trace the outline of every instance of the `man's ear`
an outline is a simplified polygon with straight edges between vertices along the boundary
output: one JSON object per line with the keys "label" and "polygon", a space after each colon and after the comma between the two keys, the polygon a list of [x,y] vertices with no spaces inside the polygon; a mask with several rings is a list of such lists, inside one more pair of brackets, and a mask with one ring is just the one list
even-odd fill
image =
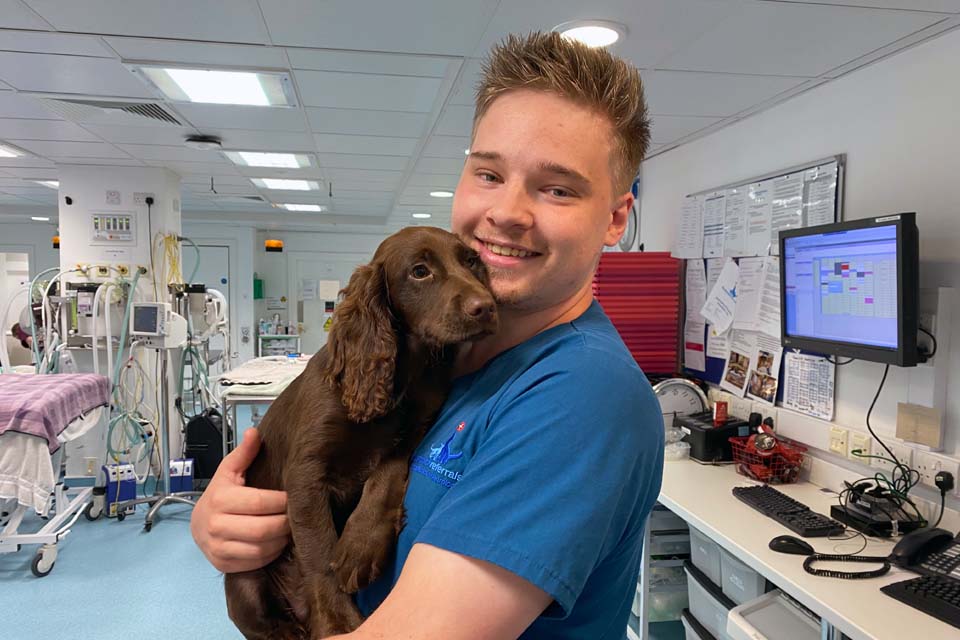
{"label": "man's ear", "polygon": [[614,201],[614,206],[610,213],[609,223],[604,238],[604,246],[616,246],[625,231],[630,210],[634,204],[635,198],[629,190]]}

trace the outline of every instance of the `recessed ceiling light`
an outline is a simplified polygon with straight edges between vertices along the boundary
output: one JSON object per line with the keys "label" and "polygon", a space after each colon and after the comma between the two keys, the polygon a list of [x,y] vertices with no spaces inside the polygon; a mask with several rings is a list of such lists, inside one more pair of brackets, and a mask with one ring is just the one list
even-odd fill
{"label": "recessed ceiling light", "polygon": [[150,66],[142,65],[128,65],[132,70],[165,95],[170,101],[257,106],[295,106],[289,75],[283,72],[243,71]]}
{"label": "recessed ceiling light", "polygon": [[311,212],[324,212],[327,208],[321,205],[311,204],[281,204],[280,206],[290,211]]}
{"label": "recessed ceiling light", "polygon": [[47,222],[51,219],[48,217],[32,216],[30,220],[43,222]]}
{"label": "recessed ceiling light", "polygon": [[429,195],[436,198],[450,198],[454,196],[453,192],[439,190],[441,191],[430,191]]}
{"label": "recessed ceiling light", "polygon": [[198,150],[220,150],[222,147],[222,143],[219,137],[208,135],[193,135],[187,137],[184,143],[187,147]]}
{"label": "recessed ceiling light", "polygon": [[422,219],[426,219],[431,218],[431,214],[427,213],[413,213],[412,216],[413,218]]}
{"label": "recessed ceiling light", "polygon": [[465,155],[469,156],[470,152],[470,149],[468,148],[464,150]]}
{"label": "recessed ceiling light", "polygon": [[38,180],[34,182],[53,189],[59,189],[59,182],[55,180]]}
{"label": "recessed ceiling light", "polygon": [[283,190],[300,191],[319,190],[319,185],[316,181],[308,180],[286,179],[262,178],[252,178],[251,180],[256,186],[266,189]]}
{"label": "recessed ceiling light", "polygon": [[241,166],[279,168],[301,168],[313,166],[310,154],[239,151],[228,151],[223,153],[234,163]]}
{"label": "recessed ceiling light", "polygon": [[554,31],[559,32],[563,37],[580,42],[590,47],[606,47],[618,41],[621,37],[626,35],[626,27],[616,23],[598,20],[578,20],[561,24],[554,28]]}
{"label": "recessed ceiling light", "polygon": [[19,149],[10,145],[4,144],[0,144],[0,158],[9,158],[20,157],[26,154]]}

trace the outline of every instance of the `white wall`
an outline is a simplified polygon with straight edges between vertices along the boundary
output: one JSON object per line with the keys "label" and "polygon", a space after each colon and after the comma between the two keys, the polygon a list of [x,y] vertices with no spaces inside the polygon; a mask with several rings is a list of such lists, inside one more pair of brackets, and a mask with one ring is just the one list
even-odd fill
{"label": "white wall", "polygon": [[[36,222],[0,224],[0,251],[24,252],[29,254],[31,277],[40,271],[49,268],[59,266],[59,251],[52,247],[52,238],[56,233],[56,227],[48,223]],[[56,216],[55,211],[50,217]]]}
{"label": "white wall", "polygon": [[[673,220],[685,195],[839,153],[847,155],[844,218],[853,219],[904,211],[917,211],[920,233],[921,287],[945,286],[960,289],[960,195],[957,185],[960,173],[960,31],[954,31],[811,91],[771,109],[644,162],[641,237],[648,250],[670,250],[674,231]],[[863,429],[865,415],[882,373],[882,365],[860,362],[838,369],[836,421]],[[906,401],[906,372],[892,367],[888,382],[870,421],[881,435],[894,433],[897,401]],[[960,394],[948,392],[945,418],[948,431],[946,453],[960,454]],[[960,323],[953,323],[950,352],[937,355],[950,359],[948,383],[960,381]]]}

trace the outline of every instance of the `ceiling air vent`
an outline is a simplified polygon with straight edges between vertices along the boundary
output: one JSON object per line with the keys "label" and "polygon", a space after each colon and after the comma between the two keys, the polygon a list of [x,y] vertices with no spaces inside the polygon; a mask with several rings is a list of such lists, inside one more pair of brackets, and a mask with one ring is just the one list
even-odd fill
{"label": "ceiling air vent", "polygon": [[94,99],[58,98],[41,98],[40,100],[47,108],[61,116],[76,123],[144,125],[144,119],[180,127],[181,122],[163,106],[154,102],[137,102]]}

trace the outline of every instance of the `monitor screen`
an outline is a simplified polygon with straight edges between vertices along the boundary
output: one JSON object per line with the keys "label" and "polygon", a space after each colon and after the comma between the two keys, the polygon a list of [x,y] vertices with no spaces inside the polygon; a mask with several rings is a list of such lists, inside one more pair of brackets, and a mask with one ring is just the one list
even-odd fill
{"label": "monitor screen", "polygon": [[159,315],[159,309],[156,305],[147,304],[139,305],[134,305],[133,314],[133,331],[136,333],[157,335],[159,331],[158,325]]}
{"label": "monitor screen", "polygon": [[785,335],[895,349],[899,348],[898,306],[897,225],[890,224],[786,238],[784,246],[785,316]]}

